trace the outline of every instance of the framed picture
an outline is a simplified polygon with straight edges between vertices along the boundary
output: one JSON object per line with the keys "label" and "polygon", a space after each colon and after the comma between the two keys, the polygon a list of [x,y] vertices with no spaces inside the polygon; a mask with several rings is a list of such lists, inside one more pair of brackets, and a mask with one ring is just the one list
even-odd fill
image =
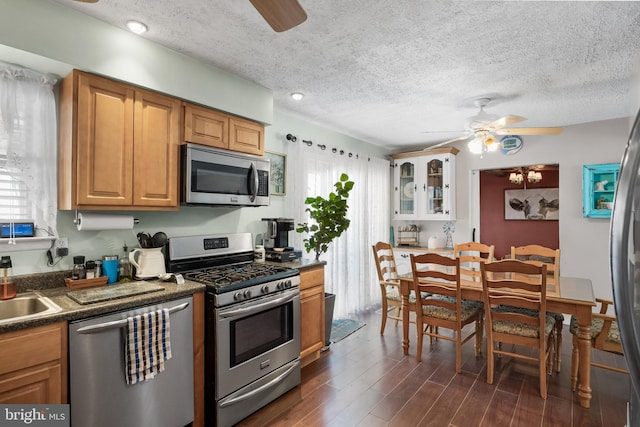
{"label": "framed picture", "polygon": [[535,189],[505,190],[505,196],[504,200],[505,208],[505,220],[559,220],[559,188],[533,188]]}
{"label": "framed picture", "polygon": [[285,195],[286,173],[286,154],[265,151],[265,157],[270,160],[270,191],[271,195]]}

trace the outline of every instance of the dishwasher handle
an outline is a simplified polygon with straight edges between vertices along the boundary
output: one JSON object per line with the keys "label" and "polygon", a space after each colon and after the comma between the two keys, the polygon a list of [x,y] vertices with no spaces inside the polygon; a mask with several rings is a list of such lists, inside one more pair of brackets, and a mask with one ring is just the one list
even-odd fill
{"label": "dishwasher handle", "polygon": [[[85,334],[89,334],[102,332],[108,330],[114,329],[121,328],[127,325],[129,319],[122,319],[120,320],[112,321],[84,327],[78,329],[76,333]],[[181,311],[188,307],[190,303],[186,302],[185,303],[169,308],[169,314]]]}

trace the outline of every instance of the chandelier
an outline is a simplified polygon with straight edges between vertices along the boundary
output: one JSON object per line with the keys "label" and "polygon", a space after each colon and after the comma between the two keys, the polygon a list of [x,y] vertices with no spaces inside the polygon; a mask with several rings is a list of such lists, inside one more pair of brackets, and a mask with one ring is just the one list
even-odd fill
{"label": "chandelier", "polygon": [[[525,170],[520,169],[516,171],[509,174],[509,181],[514,184],[518,185],[524,183]],[[542,175],[540,171],[530,169],[526,171],[526,178],[529,183],[539,183],[542,179]]]}

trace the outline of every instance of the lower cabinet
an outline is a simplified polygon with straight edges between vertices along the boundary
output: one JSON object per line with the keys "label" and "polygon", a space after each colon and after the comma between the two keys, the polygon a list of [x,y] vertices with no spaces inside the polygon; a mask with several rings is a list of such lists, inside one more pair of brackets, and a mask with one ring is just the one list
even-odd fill
{"label": "lower cabinet", "polygon": [[303,367],[316,360],[320,357],[320,351],[324,347],[325,333],[324,310],[324,265],[301,270],[300,274],[301,332],[301,364]]}
{"label": "lower cabinet", "polygon": [[67,343],[68,335],[66,321],[53,324],[0,334],[0,404],[58,404],[67,403]]}

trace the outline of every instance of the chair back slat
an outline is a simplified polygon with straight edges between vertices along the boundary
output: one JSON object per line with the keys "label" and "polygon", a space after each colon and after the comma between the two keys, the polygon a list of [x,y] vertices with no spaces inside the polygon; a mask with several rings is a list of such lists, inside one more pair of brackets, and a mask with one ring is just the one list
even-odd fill
{"label": "chair back slat", "polygon": [[461,279],[466,280],[481,282],[481,279],[479,263],[490,262],[494,259],[494,245],[488,245],[477,242],[458,243],[454,247],[454,257],[460,258]]}
{"label": "chair back slat", "polygon": [[540,266],[542,264],[546,265],[547,269],[547,274],[556,279],[560,274],[560,249],[555,249],[533,244],[535,245],[513,246],[511,248],[511,259],[525,261],[525,262]]}

